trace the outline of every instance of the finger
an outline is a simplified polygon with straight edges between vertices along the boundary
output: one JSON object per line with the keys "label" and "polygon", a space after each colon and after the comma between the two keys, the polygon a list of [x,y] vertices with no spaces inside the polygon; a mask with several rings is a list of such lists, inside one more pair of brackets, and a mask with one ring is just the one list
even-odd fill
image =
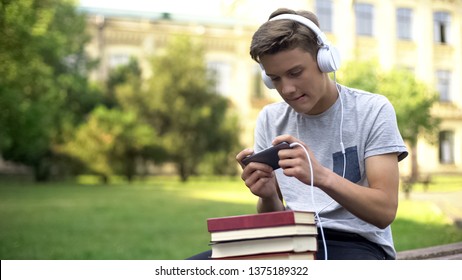
{"label": "finger", "polygon": [[271,167],[264,164],[254,162],[247,164],[249,165],[245,167],[241,177],[247,186],[249,187],[255,184],[259,179],[264,178],[272,178],[274,175],[273,171]]}
{"label": "finger", "polygon": [[267,189],[268,185],[269,181],[270,183],[271,178],[259,178],[254,184],[249,187],[249,190],[255,195],[261,197],[265,196],[265,193],[269,191]]}
{"label": "finger", "polygon": [[296,137],[295,139],[293,136],[286,134],[284,135],[280,135],[273,139],[272,144],[272,145],[276,145],[282,142],[286,142],[291,143],[296,141]]}
{"label": "finger", "polygon": [[242,162],[243,159],[248,156],[253,154],[254,153],[253,149],[247,148],[243,150],[236,155],[236,159],[239,164],[243,170],[245,166]]}
{"label": "finger", "polygon": [[311,177],[309,172],[307,173],[299,166],[294,167],[288,168],[283,170],[283,174],[289,177],[294,177],[298,179],[300,181],[306,184],[310,184],[311,182]]}

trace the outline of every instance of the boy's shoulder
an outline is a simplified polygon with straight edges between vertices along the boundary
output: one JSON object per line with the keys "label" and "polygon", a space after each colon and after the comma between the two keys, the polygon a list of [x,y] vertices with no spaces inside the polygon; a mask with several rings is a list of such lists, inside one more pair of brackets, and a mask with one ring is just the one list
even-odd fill
{"label": "boy's shoulder", "polygon": [[366,109],[373,110],[374,108],[378,109],[386,107],[392,107],[391,103],[388,98],[384,95],[377,93],[373,93],[359,89],[345,87],[343,93],[344,103],[346,103],[348,108],[355,108],[362,111]]}
{"label": "boy's shoulder", "polygon": [[270,113],[275,113],[280,114],[284,112],[291,111],[292,109],[286,102],[282,101],[278,101],[278,102],[271,103],[264,106],[261,111],[266,114]]}
{"label": "boy's shoulder", "polygon": [[349,87],[343,86],[344,91],[345,90],[344,95],[348,97],[356,98],[360,101],[367,100],[367,101],[374,100],[385,102],[388,100],[384,95],[378,93],[374,93],[367,91],[355,88],[351,88]]}

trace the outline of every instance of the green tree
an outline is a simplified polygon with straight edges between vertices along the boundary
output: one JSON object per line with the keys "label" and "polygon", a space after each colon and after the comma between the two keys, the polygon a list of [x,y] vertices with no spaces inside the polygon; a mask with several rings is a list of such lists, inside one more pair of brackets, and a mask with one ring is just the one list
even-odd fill
{"label": "green tree", "polygon": [[440,120],[431,114],[431,110],[434,104],[438,100],[435,91],[430,87],[424,83],[416,79],[412,73],[406,70],[394,69],[390,71],[381,71],[377,62],[373,61],[366,62],[350,62],[343,66],[338,78],[343,84],[360,89],[385,95],[393,105],[396,112],[398,125],[401,134],[403,138],[409,145],[411,152],[411,182],[415,182],[419,176],[416,147],[419,138],[422,137],[433,143],[436,139]]}
{"label": "green tree", "polygon": [[418,139],[422,137],[431,143],[436,143],[439,129],[440,119],[435,116],[432,116],[431,111],[434,103],[438,101],[438,95],[429,86],[417,80],[411,72],[404,70],[394,70],[384,74],[381,78],[378,88],[378,92],[382,92],[387,96],[394,107],[396,112],[398,125],[402,136],[407,142],[411,151],[411,174],[410,178],[411,184],[419,179],[419,173],[417,159],[417,145]]}
{"label": "green tree", "polygon": [[144,120],[147,113],[152,112],[155,108],[149,105],[152,98],[153,94],[143,89],[143,85],[145,82],[142,78],[142,71],[137,60],[132,57],[126,65],[122,65],[112,70],[109,74],[108,80],[106,82],[106,90],[105,94],[107,107],[117,107],[124,111],[134,112],[138,117]]}
{"label": "green tree", "polygon": [[242,148],[237,131],[239,126],[238,121],[238,117],[234,114],[230,112],[226,117],[216,133],[218,137],[216,139],[217,143],[216,146],[220,146],[218,151],[207,152],[204,157],[203,160],[199,166],[199,171],[201,174],[218,175],[236,175],[238,171],[236,163],[235,156]]}
{"label": "green tree", "polygon": [[[152,61],[152,69],[153,75],[148,82],[148,87],[142,107],[144,116],[157,130],[171,161],[173,161],[182,180],[186,181],[190,175],[196,174],[198,165],[204,160],[207,154],[221,152],[227,153],[224,158],[234,158],[234,151],[230,151],[238,141],[236,136],[239,132],[237,125],[230,117],[231,113],[228,109],[230,105],[229,101],[215,91],[215,83],[214,78],[207,69],[204,56],[204,50],[201,44],[193,42],[189,37],[176,37],[167,43],[164,53],[154,57]],[[227,165],[228,161],[220,163]]]}
{"label": "green tree", "polygon": [[87,122],[79,126],[72,140],[68,141],[61,149],[62,152],[74,157],[80,161],[92,172],[101,176],[104,182],[108,182],[110,176],[123,173],[130,182],[136,173],[137,159],[149,148],[155,148],[156,136],[152,128],[147,124],[140,122],[135,114],[130,112],[124,112],[116,108],[110,109],[100,106],[93,111],[90,115]]}
{"label": "green tree", "polygon": [[380,72],[380,67],[376,61],[368,61],[358,62],[347,62],[343,64],[338,73],[338,80],[345,85],[366,91],[371,92],[377,92],[377,88],[378,86],[381,73]]}
{"label": "green tree", "polygon": [[84,46],[89,38],[85,33],[86,22],[85,17],[77,12],[74,1],[58,0],[21,0],[17,1],[0,1],[0,113],[0,153],[5,159],[32,166],[37,180],[47,180],[50,174],[50,168],[56,155],[53,147],[60,142],[95,104],[98,100],[97,91],[89,87],[86,75],[88,69],[92,66],[85,55]]}
{"label": "green tree", "polygon": [[128,63],[115,68],[110,71],[106,82],[105,97],[105,102],[108,107],[123,107],[127,109],[136,109],[138,103],[134,105],[134,99],[141,94],[142,78],[142,71],[136,58],[131,57]]}
{"label": "green tree", "polygon": [[141,89],[142,85],[141,70],[136,59],[131,59],[128,64],[119,66],[111,71],[107,80],[103,104],[90,114],[86,123],[82,124],[68,140],[61,150],[65,154],[77,159],[92,172],[101,176],[106,183],[111,175],[123,174],[130,182],[137,173],[137,168],[148,159],[158,162],[162,162],[166,156],[158,139],[154,128],[146,123],[139,114],[138,104],[142,105],[143,101],[138,98],[143,95]]}
{"label": "green tree", "polygon": [[[131,57],[128,64],[119,66],[110,72],[106,85],[106,100],[109,100],[109,104],[117,108],[122,112],[135,115],[140,125],[148,124],[148,121],[143,117],[143,113],[150,108],[146,107],[153,95],[143,89],[144,82],[142,78],[142,71],[137,60]],[[126,154],[127,157],[126,162],[135,162],[131,159],[134,155],[138,159],[137,163],[132,165],[132,168],[139,167],[149,161],[158,164],[165,162],[168,158],[167,153],[163,147],[162,141],[158,137],[157,130],[155,126],[150,126],[153,132],[152,141],[146,142],[143,148],[136,153]],[[131,169],[128,165],[125,171]],[[127,177],[131,176],[127,173],[124,173]],[[129,142],[130,138],[124,138]]]}

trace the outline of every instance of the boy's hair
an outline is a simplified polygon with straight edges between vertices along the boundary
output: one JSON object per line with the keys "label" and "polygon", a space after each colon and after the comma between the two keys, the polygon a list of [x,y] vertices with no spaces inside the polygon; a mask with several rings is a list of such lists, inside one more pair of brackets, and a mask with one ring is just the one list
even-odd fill
{"label": "boy's hair", "polygon": [[[317,36],[310,28],[298,22],[290,20],[276,20],[272,21],[268,21],[262,25],[260,27],[253,35],[250,48],[250,52],[251,58],[260,63],[260,58],[265,55],[277,53],[281,51],[294,49],[298,47],[308,52],[316,59],[317,53],[320,47],[317,42]],[[280,8],[272,13],[269,18],[270,19],[281,14],[296,14],[307,18],[317,25],[319,27],[317,16],[313,13],[308,11],[296,11],[284,8]]]}

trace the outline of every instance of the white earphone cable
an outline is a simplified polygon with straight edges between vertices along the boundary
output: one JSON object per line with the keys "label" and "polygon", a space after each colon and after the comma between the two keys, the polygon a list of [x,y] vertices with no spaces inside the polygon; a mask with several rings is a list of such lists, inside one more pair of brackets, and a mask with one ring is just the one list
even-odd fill
{"label": "white earphone cable", "polygon": [[297,142],[294,142],[290,144],[290,147],[299,146],[303,149],[307,157],[309,163],[310,173],[310,185],[312,205],[313,205],[315,216],[318,222],[319,228],[320,228],[321,236],[323,243],[325,258],[326,261],[328,259],[326,242],[325,240],[323,228],[321,219],[317,210],[316,211],[316,206],[314,198],[314,177],[312,164],[310,156],[306,148],[301,144]]}
{"label": "white earphone cable", "polygon": [[[341,151],[343,155],[343,168],[342,177],[345,178],[346,172],[346,153],[343,142],[343,128],[344,108],[343,101],[339,87],[336,81],[336,74],[334,71],[334,80],[336,88],[338,93],[341,106],[341,112],[340,127],[339,131],[340,135],[340,141]],[[333,198],[332,201],[317,212],[321,213],[324,210],[334,202]]]}
{"label": "white earphone cable", "polygon": [[346,160],[345,149],[343,141],[343,126],[344,112],[344,108],[343,99],[341,93],[341,92],[338,87],[338,85],[336,81],[336,72],[333,72],[334,76],[334,81],[338,94],[341,105],[341,112],[340,127],[339,131],[340,135],[340,144],[344,162],[343,167],[343,171],[342,175],[343,179],[345,177],[346,167]]}
{"label": "white earphone cable", "polygon": [[[328,258],[327,247],[323,228],[321,218],[318,214],[326,208],[333,203],[334,199],[327,205],[317,212],[314,197],[314,177],[312,164],[310,156],[306,148],[301,144],[297,142],[294,142],[289,145],[292,147],[296,146],[300,146],[304,151],[307,157],[309,165],[310,171],[310,187],[312,204],[314,209],[316,219],[317,219],[321,234],[322,241],[323,243],[325,260],[329,259]],[[334,80],[335,84],[339,97],[341,105],[340,133],[340,142],[341,150],[343,157],[343,168],[342,177],[345,178],[346,168],[346,155],[345,148],[343,142],[343,125],[344,109],[343,100],[341,95],[341,91],[339,90],[338,85],[336,81],[336,74],[334,71]]]}

